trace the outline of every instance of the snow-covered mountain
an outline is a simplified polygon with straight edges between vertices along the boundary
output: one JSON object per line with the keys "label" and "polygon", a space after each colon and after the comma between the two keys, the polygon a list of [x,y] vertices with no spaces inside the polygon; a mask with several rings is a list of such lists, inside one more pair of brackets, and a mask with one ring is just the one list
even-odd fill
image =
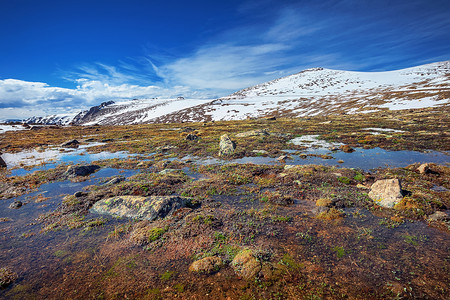
{"label": "snow-covered mountain", "polygon": [[428,107],[448,104],[450,97],[450,61],[446,61],[399,70],[383,72],[363,72],[343,71],[320,68],[309,69],[298,73],[241,90],[226,97],[213,100],[185,99],[151,99],[103,103],[77,115],[71,122],[85,125],[96,124],[129,124],[167,122],[244,119],[250,117],[284,116],[293,117],[348,113],[367,112],[385,109],[391,110]]}
{"label": "snow-covered mountain", "polygon": [[51,115],[43,117],[32,117],[27,119],[23,121],[25,123],[32,124],[36,124],[57,125],[67,125],[71,123],[76,114],[61,114],[59,115]]}

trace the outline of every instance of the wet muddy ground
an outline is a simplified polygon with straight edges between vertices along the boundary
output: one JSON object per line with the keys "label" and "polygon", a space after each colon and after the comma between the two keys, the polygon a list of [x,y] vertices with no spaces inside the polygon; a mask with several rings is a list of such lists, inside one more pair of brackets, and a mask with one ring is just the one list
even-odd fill
{"label": "wet muddy ground", "polygon": [[[1,280],[0,299],[89,299],[93,298],[124,299],[447,299],[450,291],[449,263],[450,229],[448,221],[429,219],[437,211],[447,213],[450,206],[450,173],[448,155],[449,147],[447,109],[437,111],[423,110],[369,114],[363,118],[342,116],[330,119],[290,120],[252,120],[237,122],[141,125],[137,126],[42,129],[38,132],[24,131],[3,134],[0,143],[3,152],[12,155],[31,150],[61,152],[57,146],[69,138],[78,138],[83,146],[98,142],[102,144],[67,151],[77,155],[52,157],[53,161],[38,161],[29,165],[17,163],[2,171],[0,186],[0,274]],[[150,222],[95,214],[88,209],[96,202],[109,196],[148,196],[178,195],[192,199],[190,205],[176,211],[168,217]],[[406,195],[393,209],[377,206],[368,196],[371,185],[378,179],[399,178]],[[211,272],[197,273],[189,270],[191,263],[206,257],[219,257],[224,263]],[[68,164],[97,164],[102,168],[87,176],[66,177]],[[237,145],[235,153],[226,157],[218,156],[219,136],[227,132]],[[253,264],[238,270],[232,264],[233,258],[249,249]],[[267,127],[270,135],[239,138],[234,134]],[[304,142],[310,135],[319,135],[309,144],[294,145],[291,140],[303,136]],[[430,162],[430,172],[421,174],[417,168],[424,162]],[[198,134],[199,140],[186,140],[187,132]],[[341,143],[356,150],[344,152]],[[129,157],[117,150],[140,154]],[[103,158],[94,155],[109,150]],[[10,205],[19,202],[21,206],[13,209]],[[41,143],[33,142],[39,133]],[[288,157],[277,160],[282,154]]]}

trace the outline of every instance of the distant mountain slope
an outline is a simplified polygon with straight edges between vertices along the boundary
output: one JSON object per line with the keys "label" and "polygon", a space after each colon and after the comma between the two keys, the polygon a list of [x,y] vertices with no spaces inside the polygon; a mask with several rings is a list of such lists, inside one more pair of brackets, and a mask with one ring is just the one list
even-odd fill
{"label": "distant mountain slope", "polygon": [[23,122],[30,124],[36,124],[57,125],[67,125],[71,123],[76,114],[72,114],[68,115],[51,115],[43,117],[32,117],[25,120]]}
{"label": "distant mountain slope", "polygon": [[300,117],[318,115],[367,112],[383,109],[397,109],[418,108],[449,104],[450,95],[450,60],[401,70],[382,72],[361,72],[343,71],[320,68],[309,69],[298,73],[244,89],[222,98],[214,100],[182,99],[151,99],[127,101],[115,103],[111,102],[103,103],[79,114],[71,120],[75,124],[91,124],[112,125],[169,122],[243,119],[251,117],[283,116],[288,117]]}
{"label": "distant mountain slope", "polygon": [[186,121],[243,119],[249,117],[280,116],[307,116],[346,113],[366,112],[383,109],[397,109],[418,108],[449,104],[450,95],[450,60],[401,70],[384,72],[358,72],[342,71],[319,68],[309,69],[299,73],[247,88],[206,104],[188,109],[159,118],[160,122],[181,120]]}

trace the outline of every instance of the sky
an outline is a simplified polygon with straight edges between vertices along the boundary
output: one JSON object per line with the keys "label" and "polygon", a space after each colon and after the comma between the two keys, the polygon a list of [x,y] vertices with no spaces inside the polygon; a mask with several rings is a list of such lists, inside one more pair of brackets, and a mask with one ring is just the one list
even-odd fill
{"label": "sky", "polygon": [[0,0],[0,120],[70,113],[111,100],[130,100],[136,98],[171,98],[179,96],[198,99],[212,99],[224,96],[241,89],[314,67],[359,71],[382,71],[400,69],[433,62],[450,60],[450,1],[446,0],[321,0],[239,0],[147,0],[50,0]]}

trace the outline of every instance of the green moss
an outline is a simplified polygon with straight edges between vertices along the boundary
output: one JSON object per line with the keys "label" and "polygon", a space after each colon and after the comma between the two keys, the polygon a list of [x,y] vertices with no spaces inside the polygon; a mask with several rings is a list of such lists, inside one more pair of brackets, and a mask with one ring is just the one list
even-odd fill
{"label": "green moss", "polygon": [[341,177],[336,178],[339,180],[337,181],[341,181],[340,182],[345,184],[349,184],[351,183],[351,179],[347,177],[343,176]]}
{"label": "green moss", "polygon": [[176,273],[173,271],[167,271],[169,270],[166,271],[162,274],[160,276],[161,280],[166,281],[167,281]]}

